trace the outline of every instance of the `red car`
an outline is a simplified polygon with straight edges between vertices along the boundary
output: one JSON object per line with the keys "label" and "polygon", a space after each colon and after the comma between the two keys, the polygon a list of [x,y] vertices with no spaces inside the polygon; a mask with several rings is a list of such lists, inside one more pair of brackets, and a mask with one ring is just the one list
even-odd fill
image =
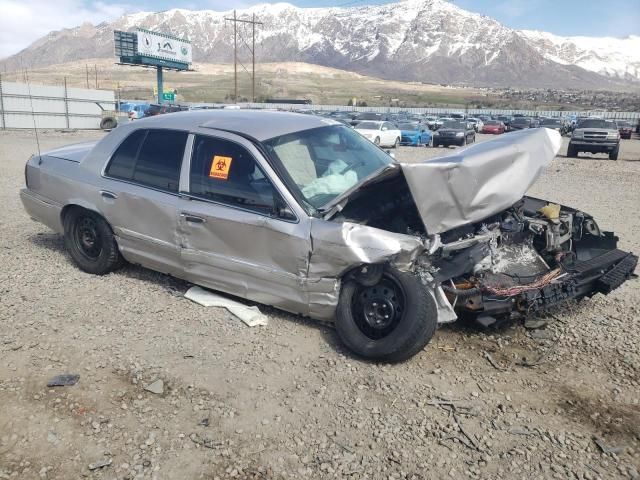
{"label": "red car", "polygon": [[632,132],[633,128],[630,122],[624,121],[618,121],[617,124],[619,133],[621,138],[627,139],[631,139]]}
{"label": "red car", "polygon": [[493,120],[489,120],[484,123],[481,133],[486,134],[501,134],[505,133],[506,129],[505,124],[500,121]]}

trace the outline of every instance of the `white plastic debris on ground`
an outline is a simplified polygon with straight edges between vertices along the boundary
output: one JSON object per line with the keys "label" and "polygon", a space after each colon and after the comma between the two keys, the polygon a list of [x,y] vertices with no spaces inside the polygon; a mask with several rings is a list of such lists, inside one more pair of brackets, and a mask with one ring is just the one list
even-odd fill
{"label": "white plastic debris on ground", "polygon": [[247,325],[251,327],[261,325],[267,326],[268,322],[268,318],[255,306],[248,306],[238,302],[196,286],[191,288],[185,293],[185,297],[201,305],[209,307],[219,307],[224,308],[237,317]]}

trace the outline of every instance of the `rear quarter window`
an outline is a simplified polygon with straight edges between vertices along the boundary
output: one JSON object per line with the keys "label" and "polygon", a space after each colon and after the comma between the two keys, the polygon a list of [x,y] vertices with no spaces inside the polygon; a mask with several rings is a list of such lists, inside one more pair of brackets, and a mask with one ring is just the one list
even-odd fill
{"label": "rear quarter window", "polygon": [[117,149],[107,167],[105,174],[110,177],[126,180],[143,185],[171,192],[178,192],[180,172],[188,132],[169,130],[138,130],[129,135]]}

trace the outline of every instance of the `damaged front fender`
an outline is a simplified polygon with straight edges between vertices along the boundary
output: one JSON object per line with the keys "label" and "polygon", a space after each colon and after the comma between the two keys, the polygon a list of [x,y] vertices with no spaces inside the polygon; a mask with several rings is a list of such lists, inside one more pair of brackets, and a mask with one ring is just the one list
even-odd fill
{"label": "damaged front fender", "polygon": [[309,265],[309,278],[330,277],[340,277],[347,271],[358,266],[368,264],[389,263],[399,270],[404,271],[409,271],[419,255],[427,250],[426,241],[418,236],[399,234],[368,226],[347,222],[332,222],[313,218],[311,224],[311,238],[312,248]]}

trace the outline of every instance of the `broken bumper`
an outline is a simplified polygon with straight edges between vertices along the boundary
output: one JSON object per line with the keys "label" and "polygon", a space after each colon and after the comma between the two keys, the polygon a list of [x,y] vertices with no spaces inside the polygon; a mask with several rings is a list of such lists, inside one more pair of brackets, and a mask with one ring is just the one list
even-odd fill
{"label": "broken bumper", "polygon": [[473,317],[483,325],[489,325],[495,322],[498,317],[511,316],[518,316],[546,310],[571,299],[578,300],[585,297],[590,297],[598,293],[607,294],[620,286],[627,280],[634,276],[634,271],[638,263],[638,256],[618,249],[614,249],[588,260],[579,261],[564,269],[564,274],[559,276],[557,280],[541,288],[528,290],[515,297],[507,298],[485,292],[475,298],[468,299],[464,309],[461,313],[465,317]]}

